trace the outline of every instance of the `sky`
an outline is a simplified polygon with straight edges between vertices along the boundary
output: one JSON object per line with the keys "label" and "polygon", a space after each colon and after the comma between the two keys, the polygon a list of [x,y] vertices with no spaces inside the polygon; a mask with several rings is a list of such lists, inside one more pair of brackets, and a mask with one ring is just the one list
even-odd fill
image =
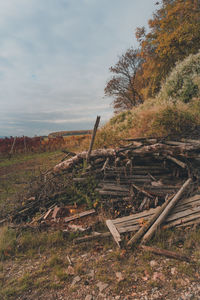
{"label": "sky", "polygon": [[112,99],[104,96],[104,90],[106,83],[113,75],[108,70],[129,47],[138,48],[134,34],[136,27],[146,26],[156,8],[154,0],[7,0],[0,3],[0,136],[23,136],[46,135],[50,132],[64,130],[75,130],[92,129],[97,115],[101,115],[101,125],[113,115]]}

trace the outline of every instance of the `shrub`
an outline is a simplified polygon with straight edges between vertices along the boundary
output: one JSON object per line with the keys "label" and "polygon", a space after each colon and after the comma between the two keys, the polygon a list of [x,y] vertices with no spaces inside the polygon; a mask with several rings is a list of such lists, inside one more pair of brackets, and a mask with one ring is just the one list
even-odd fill
{"label": "shrub", "polygon": [[175,67],[170,74],[162,86],[160,93],[158,94],[158,98],[165,100],[169,100],[175,102],[178,100],[180,100],[185,103],[188,103],[192,98],[196,97],[200,97],[200,52],[196,54],[189,56],[181,62],[177,63]]}

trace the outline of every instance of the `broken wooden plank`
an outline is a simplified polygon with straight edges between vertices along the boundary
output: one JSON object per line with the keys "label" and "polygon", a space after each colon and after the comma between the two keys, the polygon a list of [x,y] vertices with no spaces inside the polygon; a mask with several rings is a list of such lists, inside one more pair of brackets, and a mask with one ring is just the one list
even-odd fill
{"label": "broken wooden plank", "polygon": [[143,238],[142,241],[143,244],[147,243],[151,238],[154,234],[155,232],[164,221],[170,212],[183,194],[189,186],[191,184],[192,180],[190,177],[183,185],[176,195],[173,198],[168,204],[164,210],[158,218],[146,233]]}
{"label": "broken wooden plank", "polygon": [[100,195],[110,196],[125,197],[129,195],[129,191],[125,192],[115,191],[107,191],[96,189],[95,190],[96,192],[97,190]]}
{"label": "broken wooden plank", "polygon": [[139,192],[150,198],[154,198],[150,193],[141,188],[134,184],[131,185]]}
{"label": "broken wooden plank", "polygon": [[110,159],[109,157],[108,157],[105,162],[101,170],[102,172],[105,171],[109,163]]}
{"label": "broken wooden plank", "polygon": [[55,222],[58,212],[60,211],[60,207],[56,206],[55,205],[52,215],[52,218]]}
{"label": "broken wooden plank", "polygon": [[142,250],[147,251],[153,253],[157,255],[165,256],[166,257],[175,259],[188,262],[190,261],[189,257],[185,256],[187,255],[182,255],[182,254],[167,250],[153,247],[145,246],[146,245],[141,245],[140,247]]}
{"label": "broken wooden plank", "polygon": [[184,169],[187,167],[187,164],[186,164],[178,159],[169,155],[167,155],[166,158],[172,161]]}
{"label": "broken wooden plank", "polygon": [[74,240],[74,244],[78,244],[83,242],[87,242],[93,240],[104,238],[112,236],[110,232],[98,233],[100,232],[94,232],[90,235],[88,235],[83,237],[77,238]]}
{"label": "broken wooden plank", "polygon": [[52,208],[50,208],[46,213],[43,218],[45,220],[46,220],[52,211]]}
{"label": "broken wooden plank", "polygon": [[112,220],[106,220],[106,224],[110,231],[113,237],[119,248],[120,248],[120,244],[121,240],[120,234],[112,222]]}
{"label": "broken wooden plank", "polygon": [[79,213],[71,216],[70,217],[66,217],[64,220],[64,222],[69,222],[76,219],[90,215],[96,213],[95,209],[90,209],[92,210],[89,210],[82,212]]}

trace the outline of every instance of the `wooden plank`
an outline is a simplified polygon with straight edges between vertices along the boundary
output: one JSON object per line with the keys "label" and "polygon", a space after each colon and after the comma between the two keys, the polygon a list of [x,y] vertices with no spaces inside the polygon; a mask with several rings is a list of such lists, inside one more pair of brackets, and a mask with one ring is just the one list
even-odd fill
{"label": "wooden plank", "polygon": [[113,223],[112,220],[106,220],[106,224],[112,235],[119,248],[120,248],[120,244],[121,240],[120,234]]}
{"label": "wooden plank", "polygon": [[53,218],[55,222],[57,215],[60,210],[60,207],[56,206],[55,205],[52,215],[52,220]]}
{"label": "wooden plank", "polygon": [[134,220],[138,220],[146,216],[148,217],[149,216],[153,214],[158,209],[160,208],[158,207],[156,208],[152,208],[148,210],[138,213],[123,217],[114,219],[115,220],[112,220],[115,225],[117,225],[121,223],[124,223],[125,221]]}
{"label": "wooden plank", "polygon": [[[156,207],[158,208],[152,208],[148,210],[138,213],[124,217],[120,218],[116,218],[113,222],[115,225],[120,227],[120,224],[125,224],[131,222],[129,223],[134,224],[135,221],[137,223],[139,220],[147,217],[151,217],[160,207]],[[172,212],[173,214],[178,213],[183,210],[190,208],[197,209],[195,208],[199,207],[199,201],[200,201],[199,197],[200,195],[195,195],[195,196],[181,200],[180,199],[180,204],[174,208]],[[197,200],[195,202],[195,199],[199,199]],[[197,205],[194,204],[197,203]],[[188,200],[188,204],[187,202]],[[182,203],[183,201],[183,205]]]}
{"label": "wooden plank", "polygon": [[[163,228],[169,228],[177,226],[176,227],[183,227],[189,226],[195,224],[199,224],[200,222],[200,210],[198,213],[191,215],[187,217],[172,221],[168,223],[164,223],[163,226]],[[120,234],[123,234],[129,232],[135,232],[139,230],[142,226],[139,222],[137,224],[133,224],[131,227],[131,225],[123,227],[124,226],[118,227],[116,226],[117,229]],[[146,220],[148,220],[148,218],[144,218],[144,222]]]}
{"label": "wooden plank", "polygon": [[[196,219],[196,217],[200,212],[200,208],[199,206],[196,210],[192,210],[189,215],[188,213],[187,215],[187,211],[184,211],[184,214],[180,215],[179,213],[168,216],[168,217],[165,222],[165,226],[168,226],[168,224],[172,224],[174,227],[177,223],[178,224],[185,222],[190,218],[190,220],[195,219]],[[115,225],[119,232],[120,230],[121,232],[121,228],[126,228],[131,227],[138,226],[138,223],[141,227],[142,226],[144,222],[144,227],[145,225],[145,221],[152,217],[153,216],[153,212],[151,215],[147,216],[145,216],[139,219],[133,219],[128,221],[130,222],[125,222],[117,224],[115,224]],[[191,219],[190,217],[191,215]]]}
{"label": "wooden plank", "polygon": [[93,214],[96,212],[94,209],[90,209],[92,210],[89,210],[73,215],[69,217],[67,217],[63,220],[66,222],[69,222],[76,219],[86,216]]}
{"label": "wooden plank", "polygon": [[112,191],[109,191],[99,190],[95,189],[96,192],[97,190],[100,195],[111,196],[124,197],[129,195],[129,192]]}
{"label": "wooden plank", "polygon": [[176,204],[175,208],[178,207],[183,206],[181,205],[187,204],[200,199],[200,194],[197,194],[191,197],[182,199]]}
{"label": "wooden plank", "polygon": [[50,208],[44,216],[43,219],[46,220],[48,216],[49,216],[52,211],[52,208]]}
{"label": "wooden plank", "polygon": [[187,166],[186,164],[176,158],[169,155],[166,156],[167,159],[172,161],[181,167],[185,169]]}
{"label": "wooden plank", "polygon": [[181,206],[177,207],[173,209],[173,214],[184,211],[189,209],[193,209],[193,210],[199,207],[200,205],[200,200],[198,200],[196,201],[191,203],[185,204]]}
{"label": "wooden plank", "polygon": [[181,212],[178,212],[174,214],[172,214],[167,217],[166,222],[174,221],[174,220],[186,217],[187,216],[194,214],[194,213],[200,211],[200,206],[198,210],[198,207],[196,211],[195,211],[194,207],[193,209],[188,209]]}
{"label": "wooden plank", "polygon": [[165,226],[164,224],[164,228],[170,228],[170,227],[179,225],[184,224],[187,226],[187,223],[193,220],[194,222],[196,219],[200,219],[200,211],[197,212],[189,216],[187,216],[183,218],[181,218],[177,220],[175,220],[166,224]]}
{"label": "wooden plank", "polygon": [[110,232],[98,233],[100,232],[96,232],[92,233],[91,235],[89,235],[75,239],[74,242],[76,244],[82,243],[83,242],[87,242],[92,240],[101,239],[99,238],[104,238],[112,236]]}

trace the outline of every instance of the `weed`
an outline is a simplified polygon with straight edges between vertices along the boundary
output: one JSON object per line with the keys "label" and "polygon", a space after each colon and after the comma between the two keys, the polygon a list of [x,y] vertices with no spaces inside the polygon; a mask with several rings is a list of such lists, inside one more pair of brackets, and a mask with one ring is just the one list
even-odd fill
{"label": "weed", "polygon": [[85,264],[82,260],[78,260],[74,268],[75,270],[75,274],[81,275],[85,273]]}
{"label": "weed", "polygon": [[7,258],[9,258],[15,254],[17,241],[16,234],[16,232],[6,226],[0,228],[0,260],[4,260]]}
{"label": "weed", "polygon": [[60,267],[56,267],[55,272],[55,274],[58,280],[61,281],[65,281],[71,277],[65,272],[67,271],[65,271]]}
{"label": "weed", "polygon": [[58,265],[63,265],[64,263],[62,259],[58,257],[59,256],[55,254],[51,257],[50,258],[47,263],[48,266],[53,267],[57,266]]}
{"label": "weed", "polygon": [[186,263],[182,263],[178,265],[178,268],[177,266],[179,273],[180,271],[180,274],[187,276],[191,278],[195,278],[195,270],[193,265]]}

